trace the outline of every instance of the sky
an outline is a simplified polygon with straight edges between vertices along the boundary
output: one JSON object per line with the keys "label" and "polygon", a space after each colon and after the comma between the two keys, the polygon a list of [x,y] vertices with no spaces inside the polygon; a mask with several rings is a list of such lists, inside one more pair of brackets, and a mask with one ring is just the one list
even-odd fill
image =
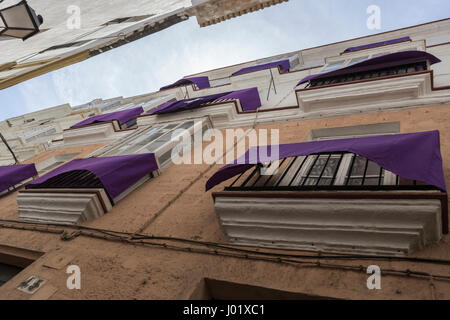
{"label": "sky", "polygon": [[[120,96],[127,97],[152,92],[187,75],[283,53],[374,34],[447,18],[450,12],[450,0],[290,0],[281,4],[235,18],[209,27],[201,28],[194,17],[170,28],[71,66],[63,68],[0,91],[0,121],[9,118],[53,106],[69,103],[73,106],[84,104],[98,98],[106,99]],[[378,5],[381,10],[381,30],[371,30],[367,28],[367,8],[371,5]]]}

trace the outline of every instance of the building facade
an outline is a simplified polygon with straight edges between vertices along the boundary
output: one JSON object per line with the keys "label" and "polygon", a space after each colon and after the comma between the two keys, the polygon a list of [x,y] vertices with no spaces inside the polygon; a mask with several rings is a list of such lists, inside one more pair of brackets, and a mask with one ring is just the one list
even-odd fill
{"label": "building facade", "polygon": [[[155,0],[149,1],[143,0],[130,2],[125,0],[117,0],[105,2],[101,2],[82,0],[76,2],[68,0],[28,0],[29,5],[38,13],[43,16],[44,22],[40,27],[40,33],[28,39],[24,42],[19,39],[0,37],[0,46],[2,53],[0,60],[0,90],[66,66],[74,64],[168,28],[189,18],[196,16],[201,26],[205,26],[216,23],[277,4],[282,1],[265,0],[261,1],[248,0],[244,1],[225,1]],[[1,3],[0,9],[6,8],[18,3],[18,0],[6,0]]]}
{"label": "building facade", "polygon": [[[0,202],[0,293],[1,299],[325,299],[449,299],[450,292],[447,184],[450,180],[449,156],[450,82],[450,19],[279,55],[189,76],[156,92],[137,97],[93,101],[85,106],[56,108],[62,112],[53,122],[78,114],[79,118],[60,130],[45,148],[13,168],[17,179],[4,189]],[[244,157],[257,146],[267,145],[278,146],[278,156]],[[68,266],[80,270],[81,289],[67,286]],[[367,285],[374,265],[381,270],[381,289]],[[45,120],[27,115],[6,123],[10,131],[14,124]],[[174,155],[188,155],[183,161],[175,161]]]}

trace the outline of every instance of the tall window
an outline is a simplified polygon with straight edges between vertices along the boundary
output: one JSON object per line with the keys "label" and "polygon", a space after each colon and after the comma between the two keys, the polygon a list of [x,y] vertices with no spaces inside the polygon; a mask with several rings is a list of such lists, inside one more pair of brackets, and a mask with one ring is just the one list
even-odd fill
{"label": "tall window", "polygon": [[[302,188],[306,190],[315,189],[329,189],[335,187],[347,187],[351,188],[355,187],[393,186],[398,185],[400,182],[396,175],[382,168],[377,164],[361,156],[351,153],[340,152],[338,153],[329,153],[287,158],[280,161],[279,168],[274,175],[262,176],[258,166],[252,172],[248,172],[242,175],[235,181],[231,187],[257,188],[262,187],[283,187]],[[268,165],[268,169],[275,164],[273,163]]]}
{"label": "tall window", "polygon": [[[294,157],[283,159],[276,163],[266,164],[268,171],[273,171],[274,175],[261,175],[259,166],[240,175],[228,188],[283,189],[302,189],[306,190],[335,189],[382,189],[386,187],[395,188],[430,188],[422,182],[406,180],[389,171],[384,169],[374,162],[359,155],[347,152],[333,152]],[[400,125],[397,121],[392,123],[370,124],[371,125],[323,129],[313,130],[309,136],[308,141],[329,140],[347,138],[364,137],[376,135],[400,133]]]}
{"label": "tall window", "polygon": [[344,60],[340,61],[334,62],[328,64],[323,68],[322,72],[328,72],[333,71],[339,69],[343,67],[346,61]]}
{"label": "tall window", "polygon": [[169,166],[171,161],[172,149],[177,146],[179,142],[172,140],[174,131],[180,129],[189,131],[192,136],[195,130],[202,128],[202,130],[206,130],[207,126],[206,122],[204,120],[201,127],[194,126],[197,120],[187,120],[189,121],[162,124],[158,124],[148,127],[140,127],[133,133],[107,146],[91,155],[92,156],[102,157],[148,153],[155,153],[161,168]]}

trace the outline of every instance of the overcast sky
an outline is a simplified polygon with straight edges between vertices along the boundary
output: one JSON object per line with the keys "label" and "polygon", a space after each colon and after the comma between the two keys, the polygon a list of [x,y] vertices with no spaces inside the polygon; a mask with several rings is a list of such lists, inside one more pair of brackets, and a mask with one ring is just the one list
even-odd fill
{"label": "overcast sky", "polygon": [[[165,30],[82,62],[30,80],[10,88],[0,91],[0,120],[60,104],[69,103],[73,106],[83,104],[97,98],[105,99],[120,96],[126,97],[156,91],[162,86],[173,82],[186,75],[291,51],[297,50],[401,28],[449,17],[450,1],[445,0],[291,0],[290,1],[208,27],[200,29],[195,17]],[[368,6],[373,4],[381,7],[381,30],[368,30],[366,23],[368,16],[366,12]]]}

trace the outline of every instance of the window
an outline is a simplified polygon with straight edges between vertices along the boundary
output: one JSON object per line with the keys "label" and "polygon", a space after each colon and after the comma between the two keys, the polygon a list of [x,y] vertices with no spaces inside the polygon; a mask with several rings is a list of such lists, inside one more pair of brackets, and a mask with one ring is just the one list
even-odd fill
{"label": "window", "polygon": [[[24,190],[20,191],[17,197],[19,208],[19,219],[23,221],[45,223],[67,224],[71,225],[99,218],[111,210],[113,206],[144,183],[158,174],[159,167],[154,154],[139,154],[116,157],[101,158],[88,158],[78,159],[67,163],[28,184]],[[40,197],[35,197],[38,192]],[[116,174],[120,170],[121,174]]]}
{"label": "window", "polygon": [[53,135],[57,133],[57,132],[56,128],[50,128],[50,129],[33,136],[30,137],[25,140],[27,144],[31,142],[39,139],[45,137]]}
{"label": "window", "polygon": [[[206,184],[207,189],[240,173],[226,190],[213,193],[215,212],[223,231],[233,243],[238,245],[327,252],[379,255],[407,255],[441,239],[443,234],[448,233],[447,222],[447,196],[444,185],[429,179],[433,167],[439,172],[440,180],[444,180],[441,161],[425,163],[413,160],[428,152],[419,145],[426,143],[434,146],[436,153],[439,149],[438,134],[434,132],[355,139],[348,141],[316,142],[280,145],[279,161],[254,165],[233,164],[216,173]],[[396,172],[391,172],[361,155],[353,152],[365,154]],[[397,173],[412,179],[424,180],[429,184],[398,178]],[[263,166],[267,168],[273,175],[261,175]],[[425,136],[437,138],[433,142],[420,139]],[[408,137],[404,141],[396,137]],[[340,152],[334,151],[340,149],[348,150]]]}
{"label": "window", "polygon": [[72,153],[68,154],[64,154],[56,155],[48,159],[41,162],[36,165],[36,169],[37,169],[39,174],[41,174],[51,170],[64,163],[76,157],[80,153]]}
{"label": "window", "polygon": [[[276,188],[285,189],[321,190],[342,189],[385,189],[385,187],[396,187],[400,189],[427,189],[431,188],[418,181],[412,181],[401,179],[394,174],[382,168],[377,164],[365,158],[355,154],[339,152],[340,153],[313,154],[315,155],[287,158],[280,161],[280,167],[277,173],[272,176],[266,176],[260,175],[260,167],[257,166],[253,171],[242,174],[228,189],[272,189]],[[274,163],[268,165],[269,170]]]}
{"label": "window", "polygon": [[378,69],[348,73],[346,74],[333,76],[333,75],[315,78],[310,80],[310,87],[317,87],[329,85],[334,84],[365,80],[368,79],[378,78],[397,75],[401,75],[428,70],[428,66],[426,61],[421,62],[411,63],[389,67],[385,67]]}
{"label": "window", "polygon": [[114,102],[110,104],[100,107],[99,110],[103,113],[107,111],[109,111],[118,107],[121,105],[121,101],[117,101],[115,102]]}
{"label": "window", "polygon": [[0,245],[0,287],[10,280],[14,277],[36,260],[44,254],[41,252],[33,251],[19,248]]}
{"label": "window", "polygon": [[[283,159],[279,163],[279,168],[273,176],[260,176],[260,167],[256,167],[253,171],[242,174],[239,178],[234,181],[230,188],[289,188],[309,190],[332,189],[354,189],[367,188],[372,189],[395,188],[410,189],[431,188],[422,182],[406,180],[382,168],[377,164],[359,155],[346,152],[333,152],[335,153],[316,154]],[[316,140],[314,141],[372,136],[376,135],[395,134],[400,132],[400,122],[385,123],[346,127],[319,129],[313,130],[306,141]],[[275,164],[267,164],[268,170]]]}
{"label": "window", "polygon": [[101,26],[106,26],[115,24],[126,23],[131,23],[140,21],[148,18],[154,16],[154,14],[149,14],[151,15],[146,15],[130,17],[118,18],[112,20],[107,22]]}
{"label": "window", "polygon": [[369,59],[369,56],[363,56],[365,57],[360,57],[354,58],[351,60],[350,61],[347,66],[350,66],[355,64],[366,60]]}
{"label": "window", "polygon": [[[335,299],[323,296],[318,296],[302,293],[283,291],[270,288],[232,282],[206,278],[201,281],[191,294],[189,298],[191,300],[322,300]],[[253,309],[256,313],[256,308]]]}
{"label": "window", "polygon": [[[319,74],[307,77],[301,80],[298,85],[309,81],[310,87],[315,87],[348,82],[405,74],[428,70],[430,65],[440,62],[440,60],[431,54],[422,51],[418,51],[417,48],[406,51],[402,51],[391,53],[381,52],[363,56],[349,58],[345,60],[328,63]],[[373,61],[371,60],[381,56],[385,56],[384,58]]]}
{"label": "window", "polygon": [[[179,129],[188,130],[192,136],[197,127],[194,128],[195,123],[194,119],[186,122],[176,123],[159,124],[145,128],[140,128],[130,135],[94,153],[95,156],[103,157],[125,155],[148,153],[154,153],[158,159],[161,168],[167,167],[170,163],[172,149],[180,143],[172,140],[172,135],[174,131]],[[203,123],[203,130],[205,130],[206,123]]]}
{"label": "window", "polygon": [[0,262],[0,287],[15,276],[16,275],[22,271],[22,268],[5,264],[1,264]]}
{"label": "window", "polygon": [[323,68],[322,72],[328,72],[336,70],[344,66],[346,60],[341,60],[343,61],[333,62],[328,64]]}

